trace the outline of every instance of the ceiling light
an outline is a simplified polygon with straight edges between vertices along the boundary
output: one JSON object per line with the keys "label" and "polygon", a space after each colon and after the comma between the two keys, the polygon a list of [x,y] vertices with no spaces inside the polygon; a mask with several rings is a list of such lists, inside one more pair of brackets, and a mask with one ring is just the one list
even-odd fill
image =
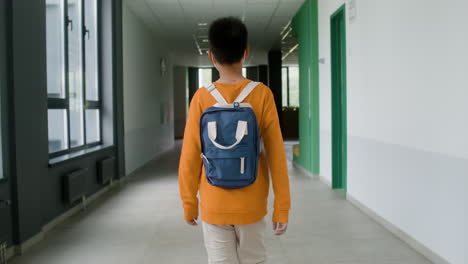
{"label": "ceiling light", "polygon": [[285,32],[287,30],[291,27],[292,21],[291,19],[283,29],[280,34],[282,36]]}
{"label": "ceiling light", "polygon": [[197,39],[195,35],[192,35],[194,41],[198,52],[200,54],[198,55],[203,55],[203,54]]}
{"label": "ceiling light", "polygon": [[299,47],[299,44],[297,44],[291,48],[282,58],[282,60],[284,60],[293,52]]}
{"label": "ceiling light", "polygon": [[207,43],[208,41],[208,39],[204,39],[201,41]]}
{"label": "ceiling light", "polygon": [[282,37],[281,41],[282,40],[285,40],[289,35],[292,31],[292,27],[289,27]]}
{"label": "ceiling light", "polygon": [[204,22],[200,22],[199,21],[198,26],[203,27],[208,25],[208,23]]}

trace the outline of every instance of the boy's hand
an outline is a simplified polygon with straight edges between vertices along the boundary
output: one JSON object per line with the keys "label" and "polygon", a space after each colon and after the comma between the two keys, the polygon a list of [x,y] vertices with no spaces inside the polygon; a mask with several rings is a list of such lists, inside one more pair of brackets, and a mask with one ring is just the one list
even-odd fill
{"label": "boy's hand", "polygon": [[196,220],[197,219],[193,219],[190,221],[186,222],[188,225],[197,226],[198,224]]}
{"label": "boy's hand", "polygon": [[279,236],[280,235],[284,234],[286,232],[288,225],[288,223],[281,223],[273,222],[273,228],[274,234]]}

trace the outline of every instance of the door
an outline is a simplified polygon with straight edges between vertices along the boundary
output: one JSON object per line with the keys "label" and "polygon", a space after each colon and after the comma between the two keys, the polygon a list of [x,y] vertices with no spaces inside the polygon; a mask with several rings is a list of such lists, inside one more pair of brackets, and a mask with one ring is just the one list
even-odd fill
{"label": "door", "polygon": [[331,17],[331,79],[332,115],[332,188],[337,189],[344,189],[346,193],[347,183],[347,138],[346,99],[346,24],[345,5],[342,5]]}
{"label": "door", "polygon": [[[7,55],[8,39],[8,23],[9,11],[8,0],[0,0],[0,251],[1,251],[6,242],[9,247],[13,243],[12,218],[11,193],[11,181],[9,175],[10,168],[9,167],[8,151],[7,128],[10,126],[7,126],[7,99],[8,71],[8,59]],[[0,261],[2,253],[0,252]]]}

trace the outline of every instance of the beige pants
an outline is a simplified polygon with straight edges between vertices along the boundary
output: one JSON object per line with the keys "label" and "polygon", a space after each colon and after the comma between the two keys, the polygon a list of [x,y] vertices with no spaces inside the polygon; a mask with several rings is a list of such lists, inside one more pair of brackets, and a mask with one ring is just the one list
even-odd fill
{"label": "beige pants", "polygon": [[266,223],[264,219],[260,221],[252,224],[244,225],[214,225],[202,222],[205,245],[208,255],[208,264],[261,264],[266,263],[266,251],[264,243],[264,238]]}

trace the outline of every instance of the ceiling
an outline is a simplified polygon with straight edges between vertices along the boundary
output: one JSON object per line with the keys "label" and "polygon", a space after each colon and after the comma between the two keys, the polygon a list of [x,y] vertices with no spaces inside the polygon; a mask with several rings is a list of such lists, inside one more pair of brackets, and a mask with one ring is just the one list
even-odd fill
{"label": "ceiling", "polygon": [[[169,47],[174,51],[176,61],[184,61],[184,64],[209,65],[205,51],[208,47],[206,40],[209,23],[219,17],[226,16],[236,16],[243,19],[249,31],[249,44],[251,48],[251,55],[246,64],[267,64],[266,52],[274,46],[280,46],[280,34],[305,0],[124,0],[128,7],[138,16],[159,36],[165,39]],[[200,55],[200,51],[205,54]]]}

